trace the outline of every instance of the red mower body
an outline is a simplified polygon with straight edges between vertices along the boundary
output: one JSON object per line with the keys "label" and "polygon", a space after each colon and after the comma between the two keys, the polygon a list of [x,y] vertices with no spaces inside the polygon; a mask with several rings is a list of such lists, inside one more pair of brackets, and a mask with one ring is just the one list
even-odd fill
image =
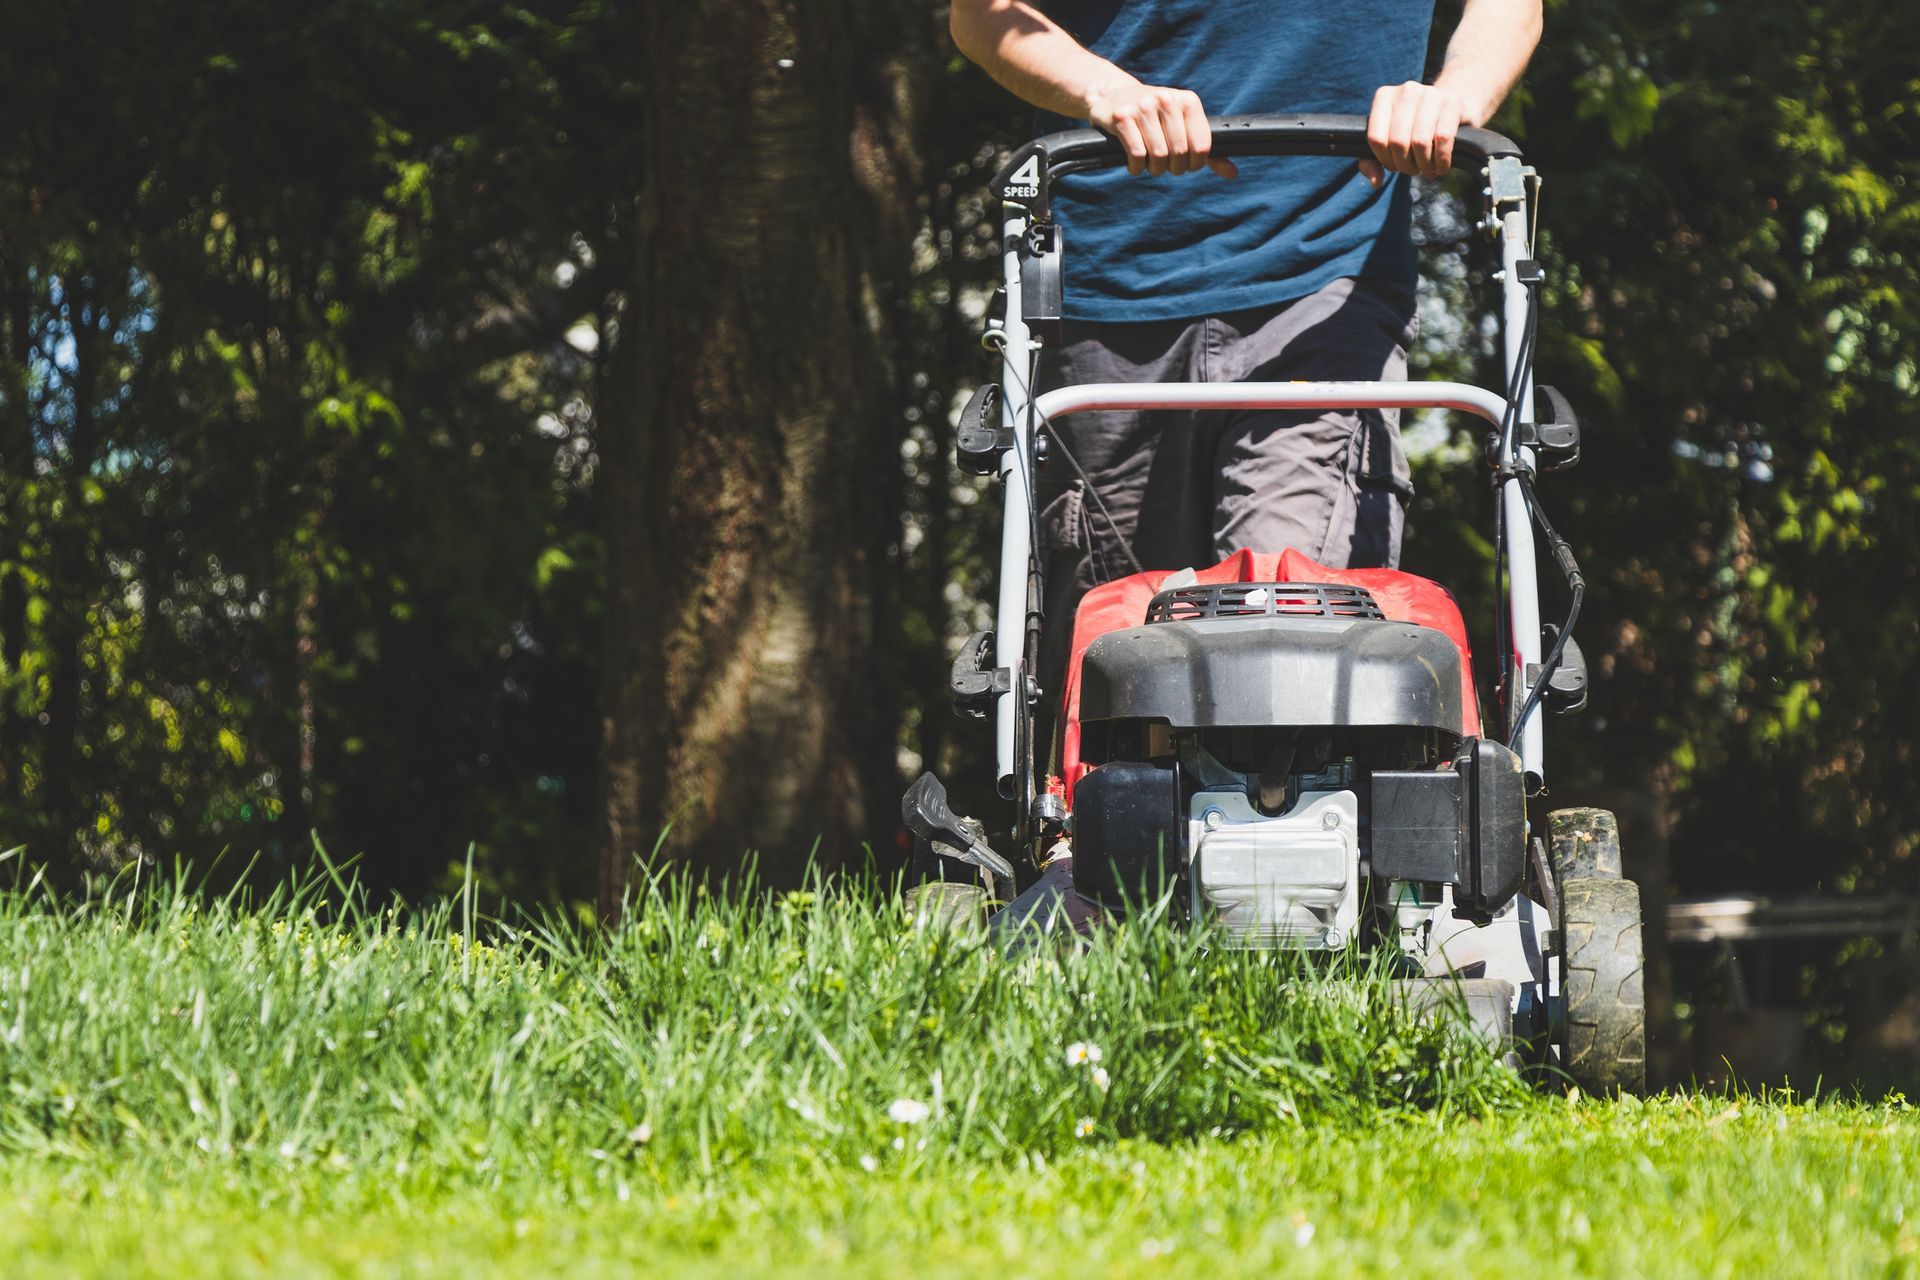
{"label": "red mower body", "polygon": [[[1320,564],[1292,549],[1276,554],[1240,550],[1218,564],[1196,572],[1198,584],[1253,582],[1325,583],[1363,588],[1371,594],[1388,619],[1427,627],[1444,633],[1461,652],[1463,735],[1477,738],[1481,728],[1471,672],[1471,656],[1464,622],[1453,596],[1437,582],[1405,572],[1386,569],[1336,569]],[[1075,785],[1090,767],[1081,760],[1080,690],[1082,661],[1089,646],[1103,634],[1144,624],[1150,602],[1174,571],[1147,571],[1102,584],[1085,595],[1076,615],[1064,690],[1062,777],[1070,806]]]}

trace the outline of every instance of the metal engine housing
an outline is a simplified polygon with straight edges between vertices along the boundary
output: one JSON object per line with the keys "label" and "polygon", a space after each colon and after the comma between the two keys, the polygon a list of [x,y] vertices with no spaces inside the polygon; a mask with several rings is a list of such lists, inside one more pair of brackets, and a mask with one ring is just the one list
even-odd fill
{"label": "metal engine housing", "polygon": [[1355,938],[1359,905],[1359,806],[1355,791],[1305,791],[1285,814],[1270,816],[1259,813],[1244,792],[1200,790],[1192,796],[1189,811],[1190,885],[1195,917],[1219,921],[1240,946],[1341,950]]}

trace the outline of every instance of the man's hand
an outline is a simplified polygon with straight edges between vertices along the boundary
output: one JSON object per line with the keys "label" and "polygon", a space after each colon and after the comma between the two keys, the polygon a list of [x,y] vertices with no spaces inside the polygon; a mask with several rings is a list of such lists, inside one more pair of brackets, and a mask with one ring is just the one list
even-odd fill
{"label": "man's hand", "polygon": [[1228,158],[1211,156],[1211,129],[1199,96],[1187,90],[1147,85],[1121,72],[1111,82],[1097,85],[1086,94],[1087,115],[1093,126],[1118,138],[1127,152],[1127,167],[1131,174],[1182,174],[1208,169],[1222,178],[1237,177],[1238,169]]}
{"label": "man's hand", "polygon": [[1450,89],[1410,81],[1402,84],[1382,87],[1375,94],[1368,122],[1368,139],[1375,157],[1359,161],[1360,170],[1377,189],[1383,183],[1386,171],[1436,178],[1449,171],[1456,137],[1461,124],[1478,125],[1464,100]]}
{"label": "man's hand", "polygon": [[1444,64],[1433,86],[1412,82],[1382,87],[1374,95],[1367,135],[1374,157],[1359,163],[1360,170],[1377,189],[1384,182],[1387,171],[1436,177],[1448,172],[1459,127],[1484,125],[1491,118],[1525,68],[1540,35],[1542,0],[1465,0],[1461,18],[1449,43]]}
{"label": "man's hand", "polygon": [[1228,159],[1211,156],[1211,132],[1200,97],[1184,89],[1147,85],[1109,61],[1088,51],[1030,0],[952,0],[950,25],[957,46],[1003,85],[1034,105],[1072,119],[1083,119],[1122,141],[1131,174],[1183,174],[1208,169],[1222,177],[1237,177],[1237,167]]}

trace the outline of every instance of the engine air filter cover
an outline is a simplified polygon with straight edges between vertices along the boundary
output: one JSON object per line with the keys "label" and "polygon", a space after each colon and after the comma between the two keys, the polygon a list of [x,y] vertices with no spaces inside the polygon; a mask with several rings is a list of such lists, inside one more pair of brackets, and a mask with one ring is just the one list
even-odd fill
{"label": "engine air filter cover", "polygon": [[1351,585],[1300,583],[1235,583],[1189,585],[1159,592],[1150,603],[1146,619],[1148,624],[1216,618],[1307,617],[1359,620],[1385,620],[1385,614],[1367,589]]}

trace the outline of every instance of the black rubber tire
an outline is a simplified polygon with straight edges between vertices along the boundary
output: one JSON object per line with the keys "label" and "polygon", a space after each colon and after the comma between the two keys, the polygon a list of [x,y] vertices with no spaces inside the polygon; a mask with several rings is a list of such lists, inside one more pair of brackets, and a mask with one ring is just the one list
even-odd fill
{"label": "black rubber tire", "polygon": [[1565,1002],[1565,1030],[1560,1066],[1582,1091],[1601,1096],[1644,1093],[1646,1085],[1646,1049],[1642,923],[1638,885],[1631,881],[1612,877],[1570,877],[1562,881],[1563,990]]}
{"label": "black rubber tire", "polygon": [[1548,815],[1550,855],[1556,878],[1562,881],[1574,878],[1620,878],[1624,873],[1617,820],[1610,810],[1584,807],[1555,810]]}

